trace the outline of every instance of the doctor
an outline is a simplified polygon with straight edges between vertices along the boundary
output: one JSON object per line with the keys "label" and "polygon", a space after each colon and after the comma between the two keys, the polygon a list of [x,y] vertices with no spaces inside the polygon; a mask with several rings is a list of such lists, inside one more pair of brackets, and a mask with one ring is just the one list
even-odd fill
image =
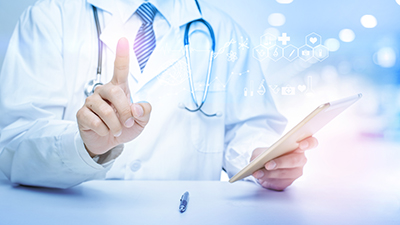
{"label": "doctor", "polygon": [[[239,41],[248,38],[241,28],[223,13],[203,2],[189,0],[149,1],[151,5],[139,0],[124,1],[90,0],[41,0],[24,12],[11,39],[0,78],[0,169],[12,182],[28,185],[66,188],[93,179],[219,180],[223,168],[231,177],[275,141],[284,128],[286,121],[277,111],[269,92],[260,95],[253,88],[264,80],[258,61],[252,58],[251,46],[239,47]],[[299,149],[271,161],[249,178],[270,189],[283,190],[301,175],[306,161],[304,150],[317,146],[317,140],[311,137],[301,141]],[[207,29],[202,23],[194,23],[190,29],[190,62],[186,61],[183,45],[185,25],[202,17],[212,25],[216,38],[216,48],[209,86],[205,84],[207,77],[211,38]],[[101,30],[100,40],[104,49],[102,65],[101,83],[87,99],[84,90],[88,82],[94,79],[98,65],[98,42],[92,6],[98,11]],[[207,99],[202,108],[204,113],[219,115],[209,117],[199,111],[190,112],[182,107],[196,108],[191,92],[188,64],[191,66],[194,95],[200,100],[208,86]]]}

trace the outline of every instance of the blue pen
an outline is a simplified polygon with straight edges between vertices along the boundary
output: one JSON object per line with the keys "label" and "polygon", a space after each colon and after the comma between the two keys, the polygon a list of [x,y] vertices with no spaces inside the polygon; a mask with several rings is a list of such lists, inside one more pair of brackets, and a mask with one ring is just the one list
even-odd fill
{"label": "blue pen", "polygon": [[182,196],[181,196],[179,209],[181,213],[185,212],[186,210],[189,198],[189,192],[186,191]]}

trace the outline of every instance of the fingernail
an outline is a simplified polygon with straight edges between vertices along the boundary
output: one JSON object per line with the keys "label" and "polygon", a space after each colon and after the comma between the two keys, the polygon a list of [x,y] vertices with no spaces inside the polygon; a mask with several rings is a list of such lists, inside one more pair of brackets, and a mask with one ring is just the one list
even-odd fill
{"label": "fingernail", "polygon": [[257,179],[259,179],[263,177],[264,176],[264,172],[262,170],[258,170],[260,171],[255,172],[254,177]]}
{"label": "fingernail", "polygon": [[122,130],[117,133],[115,135],[114,133],[114,137],[118,137],[122,134]]}
{"label": "fingernail", "polygon": [[304,141],[300,143],[300,148],[302,149],[306,149],[309,145],[308,141]]}
{"label": "fingernail", "polygon": [[143,116],[144,112],[142,107],[138,104],[135,104],[134,109],[135,117],[139,117]]}
{"label": "fingernail", "polygon": [[132,117],[130,118],[127,120],[126,119],[125,125],[128,129],[129,128],[133,126],[134,124],[134,118]]}
{"label": "fingernail", "polygon": [[276,162],[273,160],[271,160],[268,165],[267,168],[267,170],[273,170],[276,166]]}

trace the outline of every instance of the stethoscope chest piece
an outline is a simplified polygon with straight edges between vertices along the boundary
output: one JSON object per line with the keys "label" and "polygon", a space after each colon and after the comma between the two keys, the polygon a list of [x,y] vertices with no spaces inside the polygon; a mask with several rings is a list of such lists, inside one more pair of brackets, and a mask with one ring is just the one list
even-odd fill
{"label": "stethoscope chest piece", "polygon": [[96,87],[100,85],[103,85],[103,83],[102,83],[98,80],[96,79],[92,79],[94,80],[90,80],[85,86],[84,90],[86,97],[88,97],[93,94]]}

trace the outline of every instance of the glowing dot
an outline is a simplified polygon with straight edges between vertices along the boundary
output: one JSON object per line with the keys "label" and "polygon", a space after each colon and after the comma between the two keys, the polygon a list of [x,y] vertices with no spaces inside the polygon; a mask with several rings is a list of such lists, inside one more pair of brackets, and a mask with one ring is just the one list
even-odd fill
{"label": "glowing dot", "polygon": [[285,20],[286,20],[284,15],[280,13],[273,13],[269,15],[268,19],[268,23],[272,26],[281,26],[285,24]]}
{"label": "glowing dot", "polygon": [[365,15],[361,17],[361,24],[366,28],[373,28],[377,25],[377,21],[375,17],[372,15]]}
{"label": "glowing dot", "polygon": [[400,5],[400,0],[396,0],[396,3]]}
{"label": "glowing dot", "polygon": [[375,53],[374,58],[374,62],[382,67],[389,68],[394,66],[396,61],[396,54],[394,50],[392,48],[388,47],[384,47],[380,49],[379,49],[377,53]]}
{"label": "glowing dot", "polygon": [[355,38],[355,33],[350,29],[344,29],[339,32],[339,38],[344,42],[352,42]]}
{"label": "glowing dot", "polygon": [[330,50],[328,51],[334,52],[338,50],[340,46],[340,42],[336,39],[334,38],[331,38],[327,39],[324,43],[324,45]]}
{"label": "glowing dot", "polygon": [[[293,0],[276,0],[278,3],[283,4],[289,4],[293,2]],[[399,1],[400,1],[400,0],[396,0]]]}

